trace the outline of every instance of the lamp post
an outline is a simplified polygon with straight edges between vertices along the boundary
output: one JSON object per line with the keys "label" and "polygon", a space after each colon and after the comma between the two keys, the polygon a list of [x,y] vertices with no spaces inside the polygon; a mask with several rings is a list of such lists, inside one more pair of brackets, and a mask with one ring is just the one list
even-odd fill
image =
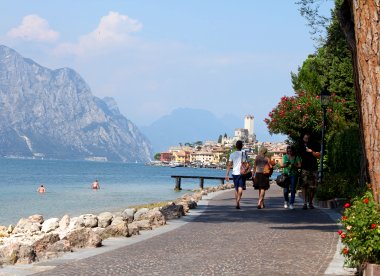
{"label": "lamp post", "polygon": [[325,86],[321,92],[320,97],[321,105],[323,113],[322,124],[322,132],[321,143],[320,162],[319,177],[319,181],[322,182],[323,178],[323,161],[324,149],[324,145],[326,126],[326,110],[330,100],[330,93],[327,89]]}

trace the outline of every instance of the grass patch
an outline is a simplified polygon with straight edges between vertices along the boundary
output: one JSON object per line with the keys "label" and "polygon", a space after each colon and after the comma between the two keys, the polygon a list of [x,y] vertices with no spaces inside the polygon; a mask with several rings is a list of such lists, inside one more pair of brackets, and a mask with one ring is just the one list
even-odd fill
{"label": "grass patch", "polygon": [[167,201],[163,202],[160,202],[144,204],[131,206],[128,208],[135,208],[137,210],[142,208],[146,208],[153,209],[159,207],[163,207],[169,204],[168,203]]}

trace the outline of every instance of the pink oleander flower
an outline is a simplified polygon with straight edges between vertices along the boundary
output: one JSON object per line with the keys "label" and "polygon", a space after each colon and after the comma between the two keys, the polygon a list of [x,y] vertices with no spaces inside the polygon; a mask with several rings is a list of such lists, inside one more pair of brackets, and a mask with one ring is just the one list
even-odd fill
{"label": "pink oleander flower", "polygon": [[340,230],[338,231],[338,235],[340,235],[344,232],[341,230]]}
{"label": "pink oleander flower", "polygon": [[347,220],[347,216],[342,216],[341,220],[343,221]]}
{"label": "pink oleander flower", "polygon": [[349,250],[348,248],[344,248],[343,250],[343,254],[346,254],[344,255],[348,254]]}
{"label": "pink oleander flower", "polygon": [[370,199],[366,198],[362,201],[366,204],[368,204],[369,200]]}
{"label": "pink oleander flower", "polygon": [[376,228],[376,224],[374,223],[371,224],[371,229],[372,229]]}
{"label": "pink oleander flower", "polygon": [[344,206],[344,208],[349,208],[351,205],[348,203],[347,202]]}
{"label": "pink oleander flower", "polygon": [[351,230],[352,228],[353,227],[349,225],[345,228],[348,230]]}
{"label": "pink oleander flower", "polygon": [[346,233],[342,233],[341,236],[342,239],[346,238]]}

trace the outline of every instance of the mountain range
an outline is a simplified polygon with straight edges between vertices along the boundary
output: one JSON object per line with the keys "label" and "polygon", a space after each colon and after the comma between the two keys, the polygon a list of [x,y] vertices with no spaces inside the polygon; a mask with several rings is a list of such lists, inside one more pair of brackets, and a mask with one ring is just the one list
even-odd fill
{"label": "mountain range", "polygon": [[228,137],[232,135],[235,128],[243,127],[243,118],[238,118],[231,115],[227,115],[221,118],[206,110],[189,108],[179,108],[174,110],[169,114],[160,118],[148,126],[140,127],[141,131],[148,137],[152,144],[154,151],[157,152],[166,151],[171,146],[178,146],[179,144],[192,143],[198,141],[203,141],[210,140],[217,141],[219,136],[227,133]]}
{"label": "mountain range", "polygon": [[143,162],[149,160],[152,156],[152,147],[149,141],[132,122],[123,116],[120,112],[115,101],[111,98],[100,99],[92,95],[90,88],[80,75],[72,69],[66,68],[54,70],[41,66],[32,60],[23,57],[11,48],[0,45],[0,156],[17,157],[59,159],[78,159],[101,160],[129,162]]}

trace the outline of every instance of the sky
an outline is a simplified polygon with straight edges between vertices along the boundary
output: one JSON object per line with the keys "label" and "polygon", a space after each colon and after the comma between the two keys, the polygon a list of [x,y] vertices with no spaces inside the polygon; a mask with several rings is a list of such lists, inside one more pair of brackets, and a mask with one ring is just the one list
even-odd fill
{"label": "sky", "polygon": [[[300,14],[294,0],[240,0],[236,1],[218,0],[18,0],[10,1],[0,0],[0,44],[13,48],[23,56],[32,59],[40,65],[53,69],[68,67],[78,72],[89,85],[93,94],[99,98],[112,97],[117,101],[121,113],[138,126],[148,126],[156,120],[178,108],[206,109],[218,117],[231,116],[242,118],[242,128],[244,115],[253,114],[255,118],[255,132],[260,141],[282,141],[286,136],[276,135],[270,136],[263,121],[284,95],[293,95],[290,73],[296,72],[308,55],[315,52],[315,42],[311,39],[310,30],[305,19]],[[333,1],[327,1],[321,8],[328,14]]]}

